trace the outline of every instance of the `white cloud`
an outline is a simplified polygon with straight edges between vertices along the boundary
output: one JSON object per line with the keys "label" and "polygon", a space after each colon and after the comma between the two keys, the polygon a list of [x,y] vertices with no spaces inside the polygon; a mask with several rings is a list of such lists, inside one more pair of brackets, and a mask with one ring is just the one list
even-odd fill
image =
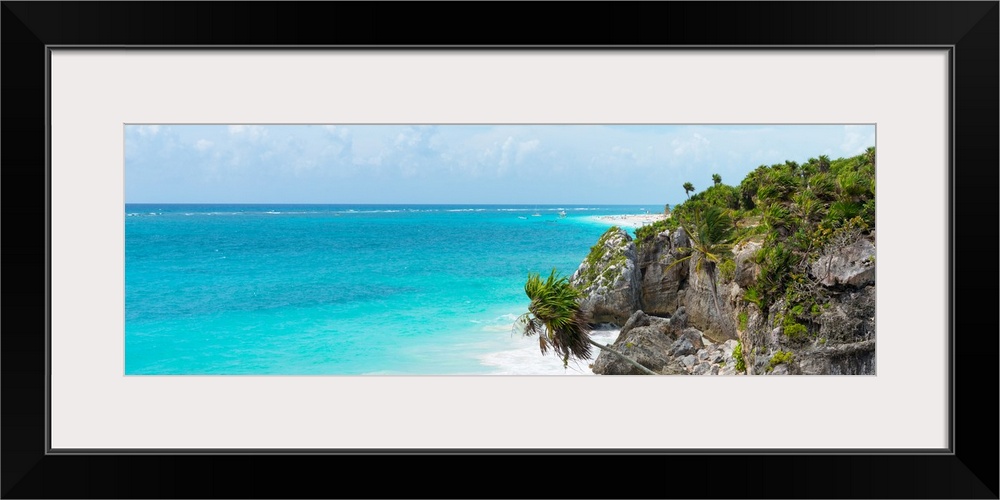
{"label": "white cloud", "polygon": [[[499,163],[500,167],[507,167],[510,163],[510,157],[512,153],[514,146],[514,138],[509,135],[501,147],[501,157]],[[505,168],[501,168],[499,172],[503,172],[507,170]]]}
{"label": "white cloud", "polygon": [[227,127],[231,136],[246,138],[252,140],[258,140],[267,136],[267,130],[265,127],[256,125],[231,125]]}
{"label": "white cloud", "polygon": [[709,140],[703,136],[695,132],[691,137],[686,139],[676,138],[671,141],[671,145],[675,156],[681,156],[687,154],[691,154],[698,157],[700,153],[707,149],[710,144]]}
{"label": "white cloud", "polygon": [[350,136],[350,130],[346,127],[342,126],[328,125],[324,125],[323,129],[329,133],[342,140],[348,140]]}
{"label": "white cloud", "polygon": [[540,142],[538,139],[522,142],[518,145],[517,152],[515,158],[515,163],[518,164],[522,163],[526,156],[527,156],[532,152],[537,150],[539,146]]}
{"label": "white cloud", "polygon": [[144,136],[152,136],[157,134],[160,129],[160,125],[140,125],[135,128],[139,135]]}
{"label": "white cloud", "polygon": [[200,151],[205,151],[213,146],[215,144],[211,141],[203,139],[199,139],[195,144],[194,148]]}
{"label": "white cloud", "polygon": [[875,140],[874,127],[867,125],[844,125],[844,138],[841,146],[841,150],[848,155],[854,155],[859,154],[864,151],[867,147],[874,145]]}
{"label": "white cloud", "polygon": [[[638,161],[638,155],[633,151],[631,149],[619,146],[614,146],[610,149],[613,155],[623,157],[630,160],[634,161]],[[651,147],[646,150],[651,151]]]}

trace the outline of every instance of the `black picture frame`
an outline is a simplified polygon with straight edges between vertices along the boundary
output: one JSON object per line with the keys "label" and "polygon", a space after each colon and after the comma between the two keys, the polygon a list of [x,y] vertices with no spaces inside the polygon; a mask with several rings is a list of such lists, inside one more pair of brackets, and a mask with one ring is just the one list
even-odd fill
{"label": "black picture frame", "polygon": [[[991,246],[997,239],[998,161],[998,28],[999,2],[679,2],[558,4],[550,11],[535,4],[501,3],[139,2],[6,2],[2,2],[2,115],[5,227],[4,260],[25,279],[8,272],[0,353],[2,400],[2,497],[7,498],[409,497],[804,498],[998,498],[996,367],[997,363],[997,269]],[[221,453],[55,455],[47,453],[46,431],[48,234],[47,213],[47,46],[71,47],[144,46],[242,47],[327,46],[591,47],[768,47],[809,48],[951,47],[952,97],[951,309],[952,313],[952,446],[948,453],[917,454],[701,453],[679,455],[618,452],[613,454],[498,452],[465,453],[255,454]],[[370,470],[383,481],[362,480]]]}

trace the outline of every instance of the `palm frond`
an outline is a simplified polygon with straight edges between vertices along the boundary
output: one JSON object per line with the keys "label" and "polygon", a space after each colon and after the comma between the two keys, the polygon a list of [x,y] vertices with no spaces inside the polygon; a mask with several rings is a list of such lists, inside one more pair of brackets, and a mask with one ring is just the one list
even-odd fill
{"label": "palm frond", "polygon": [[538,335],[540,350],[544,355],[550,348],[563,359],[565,365],[569,357],[590,358],[590,345],[588,341],[590,332],[589,321],[579,307],[580,292],[571,285],[567,277],[558,277],[555,268],[544,282],[538,274],[530,274],[525,285],[526,294],[530,300],[523,329],[525,336]]}

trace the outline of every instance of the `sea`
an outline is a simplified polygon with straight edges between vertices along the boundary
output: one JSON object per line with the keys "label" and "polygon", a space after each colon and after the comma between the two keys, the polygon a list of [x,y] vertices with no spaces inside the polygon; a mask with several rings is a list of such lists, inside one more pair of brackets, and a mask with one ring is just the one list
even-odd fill
{"label": "sea", "polygon": [[[523,289],[528,273],[572,275],[602,233],[614,224],[594,217],[657,212],[654,206],[548,205],[299,205],[125,204],[125,375],[592,375],[587,362],[571,360],[567,367],[550,351],[542,356],[537,338],[524,336],[514,325],[529,303]],[[619,332],[599,329],[592,334],[598,342],[610,343]]]}

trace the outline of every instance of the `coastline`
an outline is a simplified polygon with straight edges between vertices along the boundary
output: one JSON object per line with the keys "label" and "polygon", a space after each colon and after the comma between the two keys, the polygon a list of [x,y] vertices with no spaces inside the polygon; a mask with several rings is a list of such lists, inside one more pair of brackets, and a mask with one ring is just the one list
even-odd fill
{"label": "coastline", "polygon": [[670,216],[660,213],[655,214],[612,215],[596,216],[587,217],[589,221],[597,222],[611,226],[613,225],[621,227],[636,228],[651,224],[668,218]]}
{"label": "coastline", "polygon": [[[592,348],[591,357],[586,360],[571,360],[568,367],[564,368],[559,357],[550,352],[544,355],[540,353],[537,339],[530,337],[520,337],[515,342],[519,347],[511,349],[488,353],[477,357],[481,364],[492,369],[487,375],[516,375],[527,376],[550,375],[587,376],[597,376],[590,367],[602,350],[596,347]],[[591,338],[604,345],[611,345],[617,338],[621,329],[596,329],[591,334]]]}

